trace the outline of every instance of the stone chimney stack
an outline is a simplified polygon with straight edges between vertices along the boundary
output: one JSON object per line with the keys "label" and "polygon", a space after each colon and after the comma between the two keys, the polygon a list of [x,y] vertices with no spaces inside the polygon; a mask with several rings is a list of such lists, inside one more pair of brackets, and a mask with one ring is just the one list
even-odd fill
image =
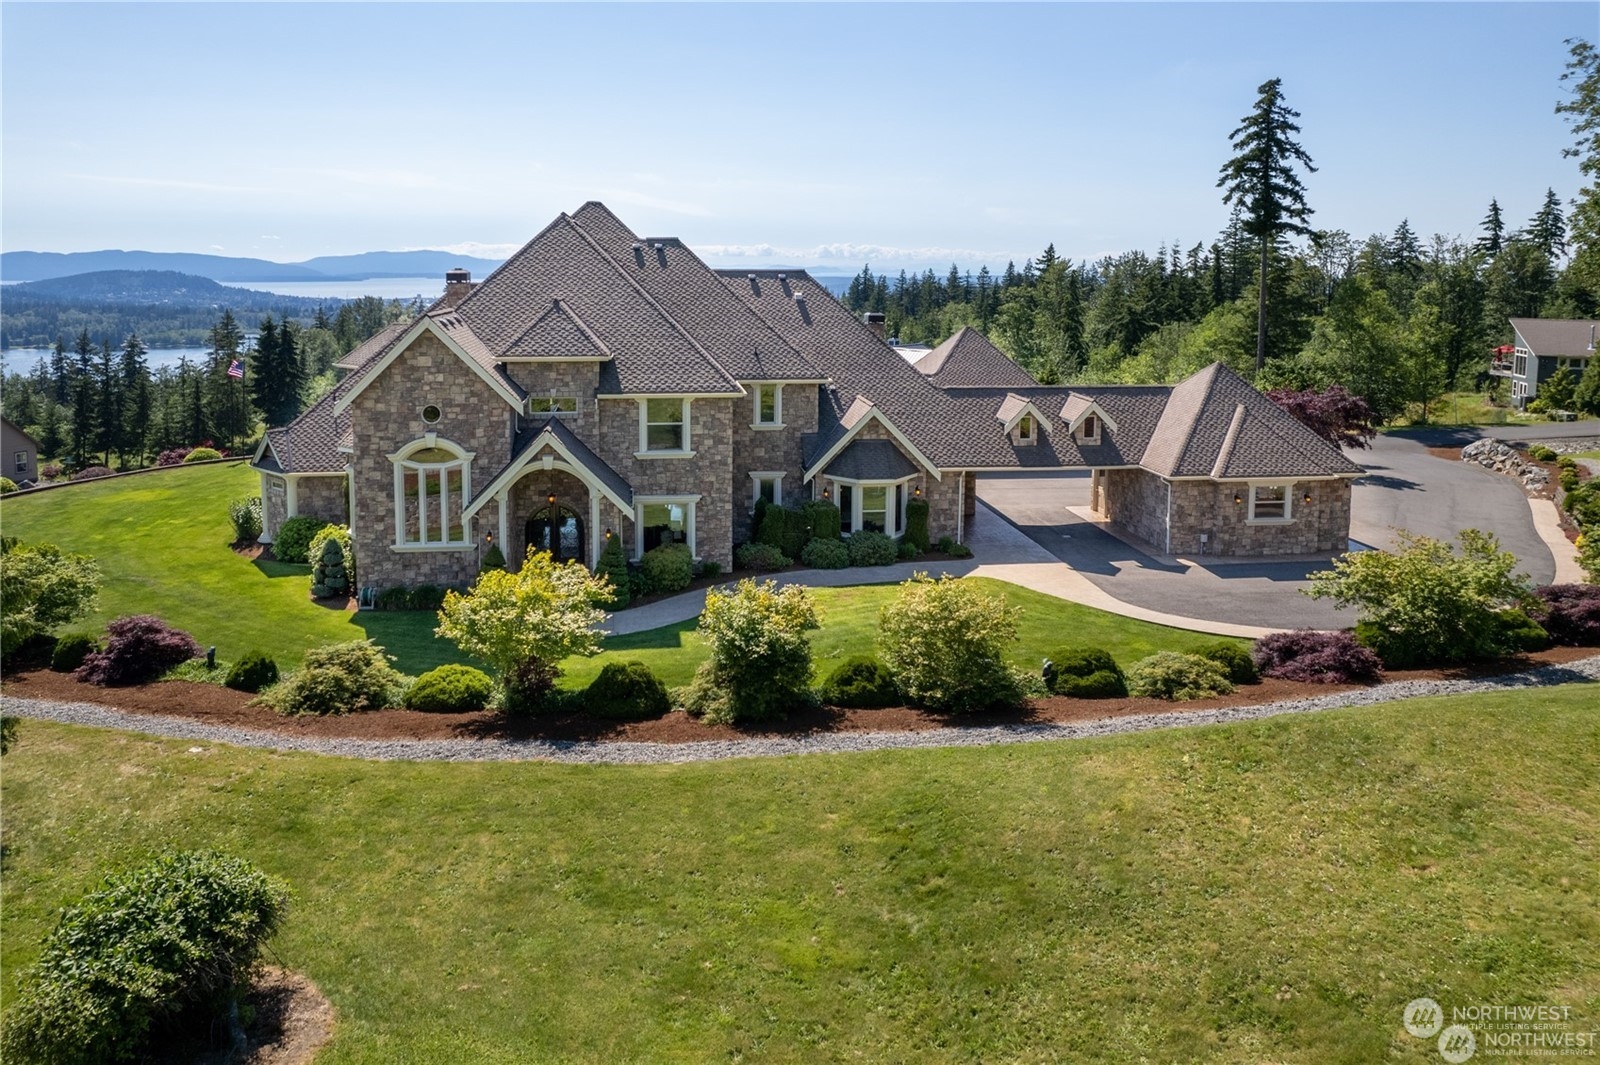
{"label": "stone chimney stack", "polygon": [[869,311],[863,313],[863,323],[880,339],[886,339],[885,313]]}
{"label": "stone chimney stack", "polygon": [[474,288],[474,283],[471,278],[470,271],[460,268],[445,271],[445,289],[442,303],[449,307],[453,307],[460,303]]}

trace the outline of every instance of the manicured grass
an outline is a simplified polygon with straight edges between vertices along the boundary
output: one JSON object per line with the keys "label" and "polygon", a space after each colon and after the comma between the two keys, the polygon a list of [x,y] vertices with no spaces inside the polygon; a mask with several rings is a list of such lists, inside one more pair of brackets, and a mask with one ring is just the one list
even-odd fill
{"label": "manicured grass", "polygon": [[[212,466],[168,471],[72,487],[4,503],[4,532],[28,540],[43,540],[99,559],[105,580],[98,614],[70,628],[93,632],[121,613],[153,613],[190,632],[229,662],[256,648],[274,657],[282,668],[297,664],[308,646],[369,637],[388,649],[404,672],[419,674],[442,663],[467,661],[451,643],[434,637],[435,615],[415,612],[343,612],[318,605],[308,599],[308,566],[248,562],[229,550],[228,499],[257,491],[257,478],[242,466]],[[1183,650],[1216,642],[1218,638],[1131,620],[991,580],[975,580],[1022,609],[1021,631],[1010,657],[1019,666],[1032,668],[1067,644],[1102,646],[1125,664],[1161,649]],[[688,622],[639,634],[610,638],[602,657],[568,661],[564,686],[583,686],[614,656],[642,659],[669,685],[686,684],[707,653]],[[821,674],[835,659],[871,651],[879,608],[896,593],[893,585],[815,590],[824,626],[811,636]]]}
{"label": "manicured grass", "polygon": [[1445,394],[1428,405],[1428,420],[1422,420],[1420,406],[1411,406],[1405,415],[1394,420],[1393,426],[1505,425],[1524,425],[1546,420],[1539,416],[1526,414],[1509,407],[1493,405],[1484,393],[1470,391]]}
{"label": "manicured grass", "polygon": [[1402,1004],[1427,994],[1449,1008],[1480,1003],[1572,1006],[1575,1031],[1600,1023],[1600,717],[1591,685],[1400,704],[1084,742],[637,767],[374,763],[174,741],[25,721],[4,767],[5,879],[0,988],[7,1003],[61,906],[165,846],[221,847],[289,880],[297,899],[272,958],[313,978],[338,1009],[337,1035],[318,1062],[931,1061],[1437,1062],[1435,1044],[1402,1031]]}

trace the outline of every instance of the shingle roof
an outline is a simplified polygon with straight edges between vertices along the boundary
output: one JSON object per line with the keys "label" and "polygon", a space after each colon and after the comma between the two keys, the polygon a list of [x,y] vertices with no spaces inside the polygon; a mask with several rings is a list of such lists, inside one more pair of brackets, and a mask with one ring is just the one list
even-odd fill
{"label": "shingle roof", "polygon": [[585,326],[563,299],[558,298],[502,353],[504,358],[610,358],[611,353],[592,331]]}
{"label": "shingle roof", "polygon": [[1595,354],[1595,337],[1600,334],[1600,322],[1592,320],[1512,318],[1510,323],[1527,348],[1538,356],[1585,356]]}
{"label": "shingle roof", "polygon": [[350,370],[356,369],[382,356],[413,324],[411,319],[394,322],[383,328],[333,364],[335,368]]}
{"label": "shingle roof", "polygon": [[616,496],[632,505],[632,487],[619,473],[592,450],[558,418],[551,418],[543,422],[525,426],[516,436],[513,443],[510,460],[490,478],[468,504],[469,508],[474,506],[486,495],[496,490],[495,484],[506,472],[519,466],[531,455],[536,455],[551,440],[558,441],[576,461],[601,482]]}
{"label": "shingle roof", "polygon": [[915,368],[940,388],[963,387],[1037,387],[1039,383],[1020,366],[998,349],[980,331],[964,325],[959,331],[916,361]]}
{"label": "shingle roof", "polygon": [[828,465],[824,472],[830,476],[856,480],[897,480],[912,476],[918,472],[919,467],[902,453],[894,441],[879,439],[867,440],[859,439],[851,442]]}
{"label": "shingle roof", "polygon": [[[339,439],[349,433],[348,411],[335,414],[334,407],[338,388],[326,394],[288,426],[269,430],[266,436],[271,449],[263,454],[263,461],[252,465],[268,472],[312,473],[343,473],[349,458],[338,450]],[[274,454],[279,462],[268,463]]]}

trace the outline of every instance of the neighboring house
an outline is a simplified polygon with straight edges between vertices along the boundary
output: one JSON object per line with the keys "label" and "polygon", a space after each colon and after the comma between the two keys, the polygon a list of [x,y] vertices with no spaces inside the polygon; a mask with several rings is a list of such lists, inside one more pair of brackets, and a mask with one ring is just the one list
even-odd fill
{"label": "neighboring house", "polygon": [[28,433],[8,419],[0,415],[0,455],[3,455],[4,468],[0,470],[0,474],[19,484],[23,482],[37,482],[39,449],[37,443]]}
{"label": "neighboring house", "polygon": [[964,330],[911,365],[885,341],[881,320],[864,323],[803,271],[713,271],[676,238],[639,238],[600,203],[560,216],[480,284],[451,270],[443,297],[416,320],[391,326],[340,361],[348,375],[291,425],[270,430],[252,462],[261,475],[267,542],[287,517],[303,514],[351,524],[364,586],[457,585],[471,581],[489,544],[499,544],[513,567],[531,546],[593,566],[608,538],[616,535],[634,559],[663,542],[685,542],[696,557],[730,568],[734,545],[751,538],[755,505],[826,497],[841,506],[844,529],[902,534],[910,500],[929,503],[931,536],[964,539],[978,473],[1002,470],[1091,469],[1096,509],[1162,551],[1246,555],[1338,551],[1347,547],[1350,481],[1361,469],[1219,364],[1174,387],[1042,387],[974,330]]}
{"label": "neighboring house", "polygon": [[1564,367],[1569,369],[1575,382],[1580,379],[1596,352],[1596,336],[1600,323],[1592,320],[1512,318],[1510,322],[1514,332],[1514,341],[1509,350],[1497,349],[1491,363],[1490,374],[1510,378],[1512,405],[1521,408],[1537,396],[1540,385]]}

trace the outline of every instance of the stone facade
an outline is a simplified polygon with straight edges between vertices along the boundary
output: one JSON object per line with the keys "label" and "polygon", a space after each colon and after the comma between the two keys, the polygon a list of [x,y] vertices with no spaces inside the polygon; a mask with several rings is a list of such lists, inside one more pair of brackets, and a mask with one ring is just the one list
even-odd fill
{"label": "stone facade", "polygon": [[[1257,557],[1340,553],[1348,549],[1351,487],[1347,479],[1296,482],[1287,486],[1289,520],[1251,521],[1249,515],[1250,486],[1246,483],[1197,480],[1169,481],[1141,469],[1104,470],[1106,517],[1119,528],[1162,553],[1182,556]],[[1167,535],[1170,505],[1170,541]]]}
{"label": "stone facade", "polygon": [[783,472],[782,499],[784,504],[793,505],[813,497],[811,488],[803,483],[804,467],[800,435],[816,432],[818,417],[818,385],[790,384],[781,386],[781,428],[756,427],[756,386],[747,384],[750,395],[732,400],[732,479],[729,492],[733,543],[747,542],[753,535],[754,487],[752,472]]}
{"label": "stone facade", "polygon": [[344,475],[330,476],[306,476],[298,478],[295,488],[297,515],[313,517],[336,524],[349,524],[349,502],[348,481]]}

